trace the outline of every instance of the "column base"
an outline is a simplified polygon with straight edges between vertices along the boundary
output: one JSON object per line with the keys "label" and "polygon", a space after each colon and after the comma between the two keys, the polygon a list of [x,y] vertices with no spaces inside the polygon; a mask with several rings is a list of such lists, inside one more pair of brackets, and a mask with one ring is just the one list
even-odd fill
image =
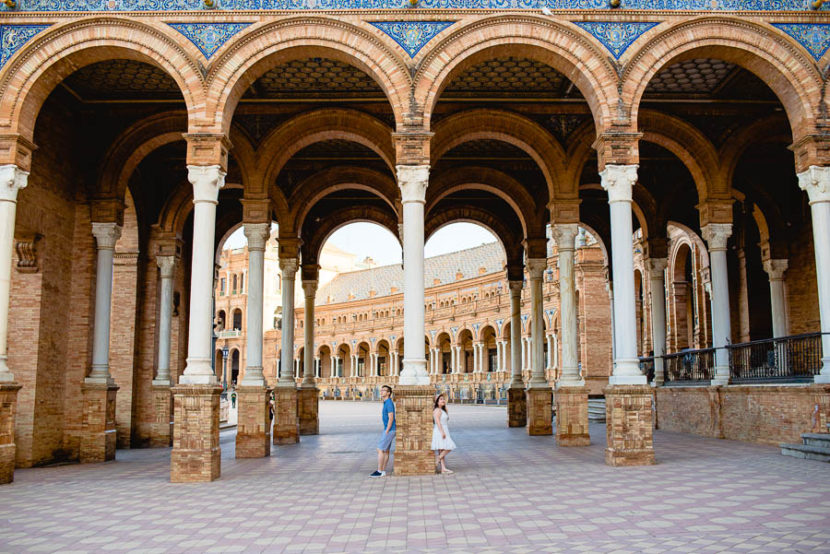
{"label": "column base", "polygon": [[294,386],[288,387],[282,387],[278,386],[274,388],[275,404],[275,415],[273,431],[273,445],[284,445],[295,444],[299,442],[299,428],[297,414],[297,390]]}
{"label": "column base", "polygon": [[82,396],[82,427],[80,438],[79,461],[83,463],[99,463],[115,459],[116,451],[116,425],[115,418],[117,386],[113,384],[103,383],[90,383],[86,382],[81,386]]}
{"label": "column base", "polygon": [[552,387],[540,387],[526,389],[528,420],[527,425],[528,435],[533,436],[553,435],[552,416]]}
{"label": "column base", "polygon": [[0,484],[12,483],[15,466],[16,449],[15,438],[15,422],[17,394],[22,386],[14,382],[0,383]]}
{"label": "column base", "polygon": [[653,444],[652,399],[653,389],[647,385],[618,385],[607,387],[604,391],[606,399],[606,427],[607,433],[606,464],[614,466],[627,466],[650,465],[655,463]]}
{"label": "column base", "polygon": [[588,418],[588,395],[586,387],[581,387],[562,387],[557,389],[554,394],[554,398],[556,406],[556,429],[555,433],[557,446],[589,446],[590,442]]}
{"label": "column base", "polygon": [[524,388],[509,388],[507,391],[508,400],[507,398],[508,427],[525,427],[527,424],[527,403]]}
{"label": "column base", "polygon": [[263,386],[241,386],[236,389],[237,397],[238,414],[235,453],[236,458],[258,458],[270,456],[271,441],[270,390]]}
{"label": "column base", "polygon": [[173,402],[170,385],[158,385],[154,384],[153,387],[154,418],[151,426],[150,447],[168,447],[172,446],[173,426],[172,416],[173,408]]}
{"label": "column base", "polygon": [[394,462],[394,474],[400,476],[435,474],[435,453],[430,449],[431,445],[433,424],[432,417],[434,388],[430,386],[415,386],[398,386],[394,391],[396,408],[396,436]]}
{"label": "column base", "polygon": [[319,431],[318,398],[319,390],[315,387],[311,388],[300,388],[297,393],[298,397],[297,404],[297,415],[299,422],[299,435],[317,435]]}
{"label": "column base", "polygon": [[174,420],[173,449],[171,453],[171,482],[208,482],[218,479],[221,473],[221,451],[219,441],[219,409],[221,386],[215,385],[177,385],[171,389],[174,401]]}

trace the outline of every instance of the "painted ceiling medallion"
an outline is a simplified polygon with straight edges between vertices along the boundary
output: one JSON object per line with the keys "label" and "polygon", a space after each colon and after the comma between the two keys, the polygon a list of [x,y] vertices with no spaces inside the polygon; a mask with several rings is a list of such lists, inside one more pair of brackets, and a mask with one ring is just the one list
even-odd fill
{"label": "painted ceiling medallion", "polygon": [[50,25],[0,25],[0,68],[29,40]]}
{"label": "painted ceiling medallion", "polygon": [[250,25],[252,23],[170,23],[169,25],[190,40],[203,54],[208,59],[230,38]]}
{"label": "painted ceiling medallion", "polygon": [[393,21],[389,22],[370,22],[370,24],[381,30],[389,36],[408,53],[411,58],[414,58],[417,54],[428,42],[442,31],[450,26],[455,22],[449,21]]}
{"label": "painted ceiling medallion", "polygon": [[816,60],[820,59],[830,47],[830,24],[803,24],[795,23],[793,24],[773,24],[773,26],[783,31],[793,38],[808,50]]}
{"label": "painted ceiling medallion", "polygon": [[611,52],[615,59],[619,59],[626,49],[638,38],[644,33],[659,24],[659,22],[576,22],[576,24],[590,33],[596,38]]}

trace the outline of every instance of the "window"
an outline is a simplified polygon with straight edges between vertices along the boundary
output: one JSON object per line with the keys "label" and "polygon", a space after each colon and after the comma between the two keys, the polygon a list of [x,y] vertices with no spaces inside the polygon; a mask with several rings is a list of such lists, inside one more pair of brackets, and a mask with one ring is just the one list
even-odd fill
{"label": "window", "polygon": [[237,276],[235,273],[233,276],[232,283],[233,287],[232,290],[234,295],[237,294]]}
{"label": "window", "polygon": [[224,277],[220,279],[220,296],[224,296],[226,291],[226,277],[225,279]]}

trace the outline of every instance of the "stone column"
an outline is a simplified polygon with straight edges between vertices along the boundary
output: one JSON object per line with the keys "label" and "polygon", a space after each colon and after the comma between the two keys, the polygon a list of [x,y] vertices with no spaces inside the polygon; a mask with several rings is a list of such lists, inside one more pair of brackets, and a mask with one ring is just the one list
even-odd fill
{"label": "stone column", "polygon": [[523,345],[521,317],[521,297],[523,280],[510,280],[508,283],[510,298],[511,317],[510,322],[510,340],[511,370],[512,376],[508,393],[508,427],[523,427],[527,425],[527,405],[522,374],[523,364]]}
{"label": "stone column", "polygon": [[607,436],[606,463],[610,465],[642,465],[654,463],[652,411],[652,390],[639,368],[636,339],[635,299],[632,242],[632,189],[637,179],[637,165],[611,165],[607,164],[600,174],[602,187],[608,192],[611,221],[613,275],[613,322],[615,357],[613,372],[606,390],[606,426]]}
{"label": "stone column", "polygon": [[315,381],[314,362],[315,300],[318,283],[317,279],[303,279],[302,284],[305,296],[304,327],[304,354],[303,381],[298,390],[298,407],[299,429],[300,435],[315,435],[319,433],[318,400],[319,391],[316,387]]}
{"label": "stone column", "polygon": [[820,321],[822,336],[822,368],[814,379],[816,383],[826,384],[830,383],[830,239],[830,173],[830,167],[811,166],[807,171],[798,174],[800,188],[806,191],[810,202],[818,291]]}
{"label": "stone column", "polygon": [[424,204],[429,175],[429,165],[397,165],[397,175],[403,207],[404,320],[404,352],[403,367],[395,393],[398,418],[394,467],[395,474],[403,475],[429,474],[434,472],[434,455],[430,448],[433,422],[431,413],[433,389],[425,369],[424,348],[425,324],[424,289]]}
{"label": "stone column", "polygon": [[529,358],[531,375],[527,390],[528,434],[533,436],[553,434],[552,421],[552,390],[546,379],[544,367],[544,333],[542,283],[543,274],[547,266],[547,258],[527,258],[531,298],[531,327],[532,339]]}
{"label": "stone column", "polygon": [[473,373],[479,373],[482,371],[481,354],[481,344],[476,342],[477,343],[473,343]]}
{"label": "stone column", "polygon": [[294,337],[294,292],[295,278],[298,268],[298,260],[294,257],[280,258],[279,262],[282,273],[282,303],[283,313],[281,343],[281,371],[277,385],[274,390],[275,400],[276,405],[273,432],[273,444],[278,445],[293,444],[299,442],[299,424],[297,418],[297,390],[295,380],[292,373],[293,365]]}
{"label": "stone column", "polygon": [[653,384],[658,387],[664,383],[664,361],[662,357],[666,352],[666,336],[665,271],[668,262],[666,258],[651,258],[646,261],[646,267],[649,273],[650,285],[651,317],[651,327],[655,374]]}
{"label": "stone column", "polygon": [[771,310],[773,333],[773,338],[786,337],[789,333],[789,327],[785,304],[784,275],[788,268],[788,259],[768,259],[763,262],[763,267],[769,278],[771,301]]}
{"label": "stone column", "polygon": [[713,319],[713,346],[715,350],[715,370],[714,377],[711,382],[712,386],[728,384],[730,379],[729,353],[726,347],[730,343],[731,329],[728,276],[726,252],[728,238],[732,232],[732,225],[727,223],[711,223],[702,227],[702,235],[708,246],[710,258],[710,268],[712,288],[711,300]]}
{"label": "stone column", "polygon": [[179,380],[179,384],[171,389],[174,399],[174,420],[173,449],[171,453],[171,482],[213,481],[221,474],[221,451],[219,441],[219,396],[222,390],[211,366],[213,323],[213,293],[215,245],[215,222],[219,191],[224,185],[225,172],[217,166],[188,166],[188,178],[193,187],[194,217],[188,335],[188,356],[185,369]]}
{"label": "stone column", "polygon": [[21,170],[15,165],[1,165],[0,170],[0,484],[12,483],[16,454],[15,431],[15,421],[17,394],[21,386],[16,383],[14,376],[7,364],[8,354],[8,322],[12,257],[16,211],[17,193],[27,186],[28,173]]}
{"label": "stone column", "polygon": [[158,329],[158,351],[156,375],[152,382],[154,409],[154,421],[150,439],[150,447],[169,447],[172,441],[173,423],[172,418],[173,408],[171,392],[170,358],[171,348],[171,331],[173,300],[173,280],[177,258],[173,255],[155,257],[160,271],[160,299]]}
{"label": "stone column", "polygon": [[264,337],[263,332],[264,268],[264,254],[267,241],[270,235],[270,223],[246,223],[243,228],[248,244],[248,273],[246,286],[248,291],[247,304],[247,362],[244,376],[237,389],[238,397],[238,419],[236,439],[236,458],[255,458],[269,456],[271,443],[270,392],[264,380],[262,354]]}
{"label": "stone column", "polygon": [[80,439],[80,463],[96,463],[114,459],[116,447],[115,406],[117,388],[109,372],[109,362],[110,321],[112,298],[114,247],[121,234],[121,227],[114,223],[93,223],[92,225],[92,232],[96,239],[97,251],[96,286],[92,365],[91,370],[81,387],[83,396],[82,429]]}

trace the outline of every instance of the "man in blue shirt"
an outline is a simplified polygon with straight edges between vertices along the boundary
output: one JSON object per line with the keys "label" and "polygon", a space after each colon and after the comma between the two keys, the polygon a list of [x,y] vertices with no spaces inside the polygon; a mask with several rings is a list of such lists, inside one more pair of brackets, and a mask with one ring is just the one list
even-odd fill
{"label": "man in blue shirt", "polygon": [[391,448],[395,441],[396,429],[395,406],[391,398],[392,390],[390,386],[384,385],[381,389],[380,393],[383,407],[382,410],[382,419],[384,427],[384,431],[379,440],[377,445],[378,455],[378,469],[369,476],[371,477],[382,477],[386,475],[385,469],[389,459]]}

